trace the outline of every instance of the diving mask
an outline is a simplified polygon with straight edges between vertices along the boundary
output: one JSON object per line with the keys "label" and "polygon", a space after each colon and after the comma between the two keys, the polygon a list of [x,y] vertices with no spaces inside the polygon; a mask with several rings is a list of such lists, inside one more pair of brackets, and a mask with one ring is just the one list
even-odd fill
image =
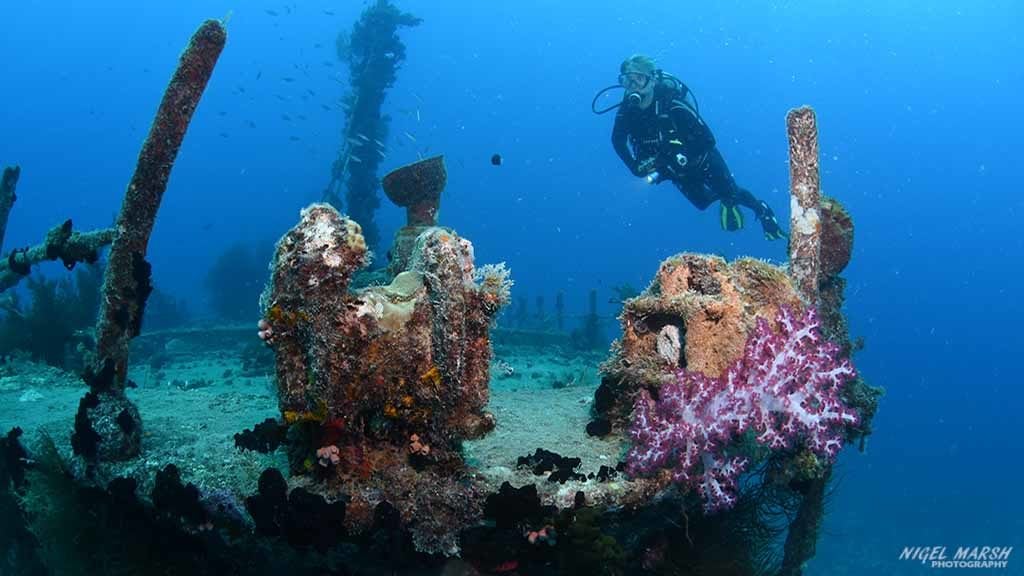
{"label": "diving mask", "polygon": [[638,72],[626,72],[619,75],[618,80],[620,84],[628,90],[644,90],[649,84],[651,82],[652,76],[649,74]]}

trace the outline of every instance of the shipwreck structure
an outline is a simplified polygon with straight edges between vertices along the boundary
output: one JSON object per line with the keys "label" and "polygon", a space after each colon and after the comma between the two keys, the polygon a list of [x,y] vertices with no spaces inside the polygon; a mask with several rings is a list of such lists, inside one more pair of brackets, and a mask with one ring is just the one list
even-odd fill
{"label": "shipwreck structure", "polygon": [[[707,512],[740,519],[736,534],[771,532],[763,520],[773,506],[792,516],[781,566],[792,575],[813,553],[832,461],[842,444],[867,434],[879,395],[859,378],[848,361],[850,347],[841,313],[842,283],[838,276],[851,255],[852,223],[836,200],[822,202],[818,188],[816,136],[812,110],[800,109],[789,114],[794,182],[791,251],[795,262],[787,269],[750,258],[729,262],[717,257],[683,253],[664,261],[648,289],[624,301],[621,336],[601,370],[603,378],[592,403],[593,421],[575,434],[599,437],[628,457],[600,480],[575,471],[579,461],[542,450],[525,461],[559,481],[539,484],[528,500],[555,510],[583,506],[643,508],[674,493],[683,512],[702,504]],[[388,268],[390,284],[350,291],[350,276],[368,263],[360,225],[323,204],[305,209],[299,224],[279,242],[260,335],[277,353],[277,378],[283,422],[304,430],[291,461],[301,484],[329,498],[348,497],[348,524],[356,531],[369,525],[370,511],[384,501],[393,505],[421,551],[452,554],[461,550],[459,534],[523,495],[504,483],[500,468],[475,469],[462,457],[461,442],[485,435],[496,423],[486,409],[489,392],[490,328],[495,312],[509,302],[511,282],[503,266],[474,267],[471,243],[436,222],[447,176],[441,156],[404,166],[382,180],[389,199],[407,210],[407,224],[395,235]],[[543,540],[550,535],[542,516],[515,520],[512,526]],[[758,470],[756,505],[738,484],[738,474],[749,468]],[[765,544],[739,538],[733,545],[753,564]],[[547,450],[565,449],[555,441]],[[699,388],[704,397],[688,397]]]}
{"label": "shipwreck structure", "polygon": [[[396,169],[381,182],[387,197],[407,211],[407,224],[396,233],[383,283],[355,289],[352,277],[370,264],[373,233],[364,221],[373,202],[350,200],[347,216],[328,201],[306,207],[275,247],[257,335],[272,351],[278,415],[235,436],[236,447],[286,456],[258,474],[257,491],[240,495],[197,488],[174,463],[164,463],[151,484],[129,475],[112,478],[104,462],[137,458],[143,419],[127,397],[127,343],[136,335],[149,287],[145,250],[171,165],[226,36],[220,22],[206,22],[186,50],[145,146],[119,218],[97,331],[97,353],[75,421],[74,452],[88,464],[84,473],[65,462],[52,443],[44,442],[38,459],[29,458],[15,429],[0,441],[0,481],[21,496],[15,501],[0,493],[0,505],[23,506],[20,552],[39,542],[60,543],[61,554],[44,559],[98,572],[111,565],[146,574],[157,564],[164,573],[349,573],[348,565],[375,575],[433,568],[436,573],[551,574],[713,573],[798,575],[814,553],[834,458],[842,447],[867,436],[880,394],[858,375],[849,359],[853,349],[841,311],[844,283],[840,275],[852,255],[853,221],[837,201],[820,196],[815,115],[807,107],[788,114],[792,181],[790,263],[786,268],[747,258],[734,261],[686,252],[664,260],[646,289],[623,300],[621,334],[601,368],[601,384],[591,397],[571,399],[584,423],[577,427],[555,426],[532,455],[467,450],[467,444],[500,430],[502,422],[491,410],[492,323],[511,298],[512,280],[504,264],[477,266],[472,243],[436,219],[448,176],[441,156]],[[415,23],[380,0],[373,6],[398,26]],[[584,449],[600,450],[582,470],[580,457],[556,453]],[[589,329],[596,333],[596,295],[591,295]],[[376,187],[372,171],[348,176]],[[89,538],[66,538],[67,525]]]}
{"label": "shipwreck structure", "polygon": [[366,8],[349,35],[341,32],[337,41],[338,58],[348,65],[351,89],[344,98],[345,127],[340,137],[341,149],[331,168],[331,178],[322,195],[322,201],[342,210],[362,226],[364,236],[371,250],[378,251],[380,240],[374,214],[380,205],[378,168],[386,153],[385,143],[388,139],[390,119],[383,111],[383,104],[388,91],[397,79],[397,73],[406,56],[406,47],[397,34],[400,28],[416,26],[422,21],[413,15],[401,11],[389,0],[377,0]]}
{"label": "shipwreck structure", "polygon": [[489,398],[490,328],[495,314],[509,302],[511,281],[503,265],[475,267],[472,244],[449,229],[436,226],[434,216],[444,180],[443,159],[438,157],[400,169],[384,180],[390,196],[410,211],[410,225],[398,232],[400,258],[392,259],[394,277],[390,284],[349,291],[352,274],[369,263],[360,225],[323,203],[303,209],[300,222],[279,241],[272,265],[272,278],[265,296],[261,335],[277,356],[277,384],[282,416],[286,423],[307,427],[308,444],[292,447],[306,454],[296,472],[312,472],[326,479],[331,492],[349,494],[348,517],[355,526],[372,521],[374,506],[385,500],[397,508],[422,550],[452,553],[457,549],[456,533],[479,518],[483,504],[459,454],[462,441],[483,435],[494,426],[494,417],[484,410]]}

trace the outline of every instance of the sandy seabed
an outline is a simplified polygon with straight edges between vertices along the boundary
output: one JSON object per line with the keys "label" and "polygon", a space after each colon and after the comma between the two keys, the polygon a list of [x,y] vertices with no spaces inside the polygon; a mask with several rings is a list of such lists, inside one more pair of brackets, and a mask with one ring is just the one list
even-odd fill
{"label": "sandy seabed", "polygon": [[[194,483],[203,492],[228,491],[241,499],[256,491],[259,474],[270,465],[287,471],[287,460],[283,449],[269,455],[237,449],[234,444],[234,435],[269,418],[279,418],[271,362],[261,374],[243,365],[243,353],[250,342],[222,335],[209,339],[201,330],[141,337],[142,346],[133,352],[129,378],[137,384],[127,392],[142,414],[144,429],[142,456],[112,467],[111,474],[135,476],[144,495],[150,490],[157,470],[172,462],[181,469],[183,481]],[[603,358],[603,352],[578,353],[556,346],[546,347],[503,345],[495,348],[489,409],[497,418],[496,428],[484,438],[464,443],[466,461],[496,488],[505,480],[516,486],[537,482],[542,494],[567,499],[586,483],[567,482],[564,486],[545,482],[527,469],[516,467],[516,459],[542,448],[583,460],[578,472],[595,475],[602,465],[614,467],[623,455],[619,440],[603,440],[586,435],[593,393],[599,383],[597,366]],[[76,409],[86,388],[79,375],[22,359],[13,359],[0,367],[0,426],[4,432],[19,425],[24,431],[23,441],[30,446],[44,433],[50,435],[65,455],[71,457],[70,438]]]}

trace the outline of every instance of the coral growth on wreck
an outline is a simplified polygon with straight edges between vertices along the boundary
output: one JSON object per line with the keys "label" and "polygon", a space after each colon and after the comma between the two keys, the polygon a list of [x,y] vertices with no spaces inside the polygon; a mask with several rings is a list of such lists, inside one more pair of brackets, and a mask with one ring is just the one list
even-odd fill
{"label": "coral growth on wreck", "polygon": [[751,430],[757,443],[777,452],[801,443],[822,460],[831,462],[843,445],[843,427],[857,424],[859,416],[842,402],[839,392],[857,375],[849,361],[837,358],[838,346],[822,339],[816,314],[812,308],[798,318],[788,308],[781,308],[776,321],[780,330],[774,333],[766,320],[760,318],[741,355],[719,378],[710,378],[696,371],[680,370],[677,380],[660,386],[656,403],[645,389],[638,400],[630,433],[633,443],[628,458],[631,473],[650,474],[664,468],[672,469],[673,479],[697,490],[704,500],[705,510],[712,511],[735,505],[737,482],[750,460],[729,453],[733,440]]}
{"label": "coral growth on wreck", "polygon": [[474,483],[463,477],[460,441],[485,434],[495,423],[487,411],[490,352],[489,330],[495,313],[508,302],[510,281],[505,267],[475,268],[472,244],[447,228],[429,227],[416,238],[408,269],[398,273],[390,284],[349,291],[351,276],[368,263],[369,255],[359,225],[324,203],[303,209],[299,223],[279,241],[273,260],[271,281],[263,298],[262,338],[275,350],[279,406],[286,423],[306,430],[297,448],[307,455],[293,460],[295,471],[317,476],[322,491],[351,496],[349,520],[354,530],[360,530],[360,510],[369,510],[383,499],[395,506],[423,550],[452,553],[456,548],[456,532],[480,514]]}
{"label": "coral growth on wreck", "polygon": [[613,355],[602,365],[603,379],[594,401],[597,414],[624,429],[640,392],[644,388],[656,389],[680,368],[700,372],[710,377],[719,377],[743,351],[747,338],[759,317],[773,322],[781,305],[802,311],[802,303],[789,277],[779,267],[754,259],[742,259],[729,263],[719,257],[693,254],[680,254],[663,261],[653,281],[642,294],[627,301],[621,314],[622,336],[613,345]]}

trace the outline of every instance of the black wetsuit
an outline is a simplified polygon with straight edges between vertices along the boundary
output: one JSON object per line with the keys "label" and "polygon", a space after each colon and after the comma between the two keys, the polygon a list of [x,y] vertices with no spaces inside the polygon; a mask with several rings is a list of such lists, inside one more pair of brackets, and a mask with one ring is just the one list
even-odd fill
{"label": "black wetsuit", "polygon": [[685,97],[685,86],[678,88],[674,82],[664,80],[655,85],[652,103],[645,109],[624,102],[618,109],[612,134],[612,143],[618,155],[635,176],[645,176],[652,170],[658,170],[659,181],[669,179],[701,211],[717,200],[729,205],[742,205],[751,209],[759,218],[763,212],[763,205],[747,190],[737,185],[716,146],[715,139],[710,129]]}

